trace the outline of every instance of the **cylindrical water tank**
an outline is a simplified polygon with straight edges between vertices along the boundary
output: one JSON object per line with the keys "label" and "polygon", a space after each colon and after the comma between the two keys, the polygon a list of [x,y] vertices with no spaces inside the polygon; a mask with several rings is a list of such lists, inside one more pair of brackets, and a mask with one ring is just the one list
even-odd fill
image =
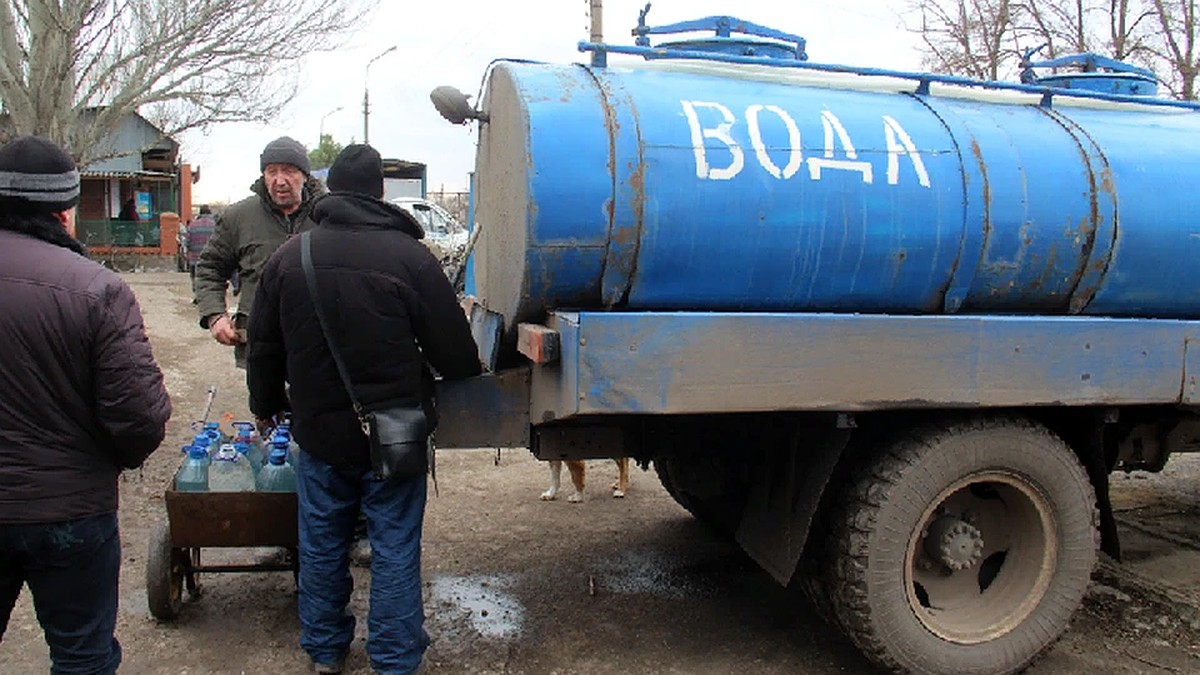
{"label": "cylindrical water tank", "polygon": [[488,74],[476,167],[477,225],[482,228],[474,256],[476,295],[509,323],[538,319],[551,309],[581,309],[933,313],[1028,313],[1200,318],[1200,277],[1190,273],[1200,258],[1200,143],[1200,116],[1188,109],[938,85],[924,93],[910,80],[800,71],[768,66],[658,61],[605,68],[498,61]]}

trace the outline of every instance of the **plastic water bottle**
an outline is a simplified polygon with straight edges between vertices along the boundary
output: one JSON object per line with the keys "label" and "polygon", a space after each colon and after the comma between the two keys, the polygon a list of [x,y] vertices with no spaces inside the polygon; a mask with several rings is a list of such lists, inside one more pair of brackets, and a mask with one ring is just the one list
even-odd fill
{"label": "plastic water bottle", "polygon": [[283,452],[287,464],[294,467],[295,465],[295,460],[292,453],[290,439],[284,434],[277,434],[273,437],[271,449],[267,453],[268,461],[271,454],[277,451]]}
{"label": "plastic water bottle", "polygon": [[259,491],[296,492],[296,481],[294,468],[287,462],[286,451],[281,448],[277,448],[271,452],[267,462],[259,472],[257,486]]}
{"label": "plastic water bottle", "polygon": [[209,490],[213,492],[232,492],[253,491],[255,487],[254,473],[249,462],[238,452],[233,444],[224,444],[214,458],[213,463],[209,470]]}
{"label": "plastic water bottle", "polygon": [[175,486],[178,491],[189,492],[204,492],[209,490],[209,455],[203,446],[189,446],[187,455],[176,477]]}
{"label": "plastic water bottle", "polygon": [[212,454],[212,437],[208,434],[203,432],[194,436],[192,446],[202,448],[210,457]]}
{"label": "plastic water bottle", "polygon": [[288,463],[294,466],[297,460],[296,459],[300,450],[300,446],[295,441],[292,437],[289,423],[285,423],[280,425],[277,432],[277,436],[281,436],[288,441],[287,455]]}
{"label": "plastic water bottle", "polygon": [[265,461],[259,445],[255,443],[249,443],[241,441],[234,441],[234,448],[248,461],[249,465],[253,472],[257,473]]}
{"label": "plastic water bottle", "polygon": [[213,446],[218,447],[223,444],[231,442],[231,438],[221,430],[220,424],[217,422],[207,422],[204,427],[205,432],[209,434],[214,439]]}
{"label": "plastic water bottle", "polygon": [[236,430],[233,440],[233,442],[242,442],[248,444],[255,444],[258,440],[258,433],[254,422],[235,422],[231,424]]}

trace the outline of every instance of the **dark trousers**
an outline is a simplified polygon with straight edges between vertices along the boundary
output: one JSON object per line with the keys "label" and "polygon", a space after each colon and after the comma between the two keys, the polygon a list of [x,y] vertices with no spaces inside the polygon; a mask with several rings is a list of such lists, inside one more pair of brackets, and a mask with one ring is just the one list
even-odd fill
{"label": "dark trousers", "polygon": [[296,467],[299,510],[300,559],[299,590],[300,644],[315,663],[333,663],[343,656],[354,638],[355,617],[347,611],[353,584],[349,568],[349,551],[360,509],[365,518],[372,551],[367,651],[373,669],[381,675],[399,675],[415,672],[430,641],[425,631],[420,572],[420,546],[426,495],[426,477],[386,482],[373,480],[368,470],[340,470],[303,451]]}
{"label": "dark trousers", "polygon": [[49,646],[53,675],[83,674],[104,675],[115,673],[121,661],[121,648],[114,635],[118,601],[118,583],[120,564],[120,545],[116,512],[71,521],[40,524],[0,525],[0,643],[22,586],[29,585],[37,617]]}

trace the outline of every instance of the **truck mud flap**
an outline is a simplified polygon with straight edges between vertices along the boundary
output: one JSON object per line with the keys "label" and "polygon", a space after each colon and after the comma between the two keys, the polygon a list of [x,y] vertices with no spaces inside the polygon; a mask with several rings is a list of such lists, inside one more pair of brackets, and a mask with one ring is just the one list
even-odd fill
{"label": "truck mud flap", "polygon": [[751,489],[735,539],[748,555],[782,585],[789,584],[800,559],[825,488],[850,439],[851,430],[828,427],[799,427],[787,438],[782,438],[777,446],[766,453],[756,471]]}

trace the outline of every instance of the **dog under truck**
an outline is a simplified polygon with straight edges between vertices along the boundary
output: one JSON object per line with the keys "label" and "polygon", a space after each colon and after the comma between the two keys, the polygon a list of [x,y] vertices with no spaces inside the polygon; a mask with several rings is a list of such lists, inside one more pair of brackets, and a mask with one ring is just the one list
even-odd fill
{"label": "dog under truck", "polygon": [[[732,538],[780,584],[800,584],[820,611],[882,667],[901,672],[1005,674],[1023,669],[1060,636],[1085,594],[1100,549],[1115,556],[1120,549],[1108,497],[1108,475],[1116,469],[1160,470],[1170,454],[1197,449],[1200,358],[1200,156],[1198,107],[1155,96],[1152,74],[1091,55],[1027,65],[1023,83],[977,82],[955,77],[810,63],[803,39],[726,16],[653,28],[642,15],[636,46],[583,43],[590,65],[498,61],[489,68],[478,109],[445,87],[432,97],[448,120],[478,124],[472,326],[491,373],[440,389],[439,447],[528,447],[540,459],[628,457],[652,464],[665,489],[688,511]],[[650,45],[650,35],[713,29],[713,36]]]}

